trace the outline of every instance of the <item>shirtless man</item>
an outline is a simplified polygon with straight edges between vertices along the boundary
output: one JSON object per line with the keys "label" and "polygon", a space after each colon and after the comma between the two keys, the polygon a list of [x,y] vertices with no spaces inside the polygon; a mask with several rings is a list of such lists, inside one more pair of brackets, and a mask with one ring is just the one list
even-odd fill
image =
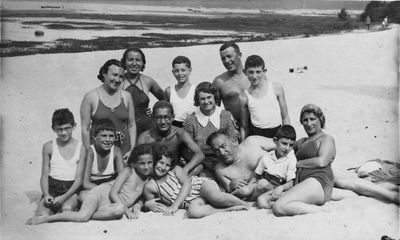
{"label": "shirtless man", "polygon": [[252,201],[256,199],[257,196],[268,190],[265,182],[261,181],[257,184],[255,170],[260,159],[265,154],[276,147],[272,139],[271,139],[260,136],[251,136],[247,138],[241,143],[239,144],[230,138],[222,129],[210,135],[206,142],[215,152],[219,160],[215,167],[215,174],[219,182],[227,192],[232,194],[240,198]]}
{"label": "shirtless man", "polygon": [[181,163],[180,165],[189,176],[197,175],[201,172],[203,168],[201,164],[205,157],[201,149],[193,139],[188,132],[181,128],[176,127],[171,125],[174,119],[174,113],[172,105],[167,100],[161,100],[154,104],[153,109],[153,117],[156,123],[156,126],[140,134],[137,143],[142,144],[146,143],[166,146],[168,150],[177,154],[177,159],[181,159],[184,152],[188,152],[187,149],[191,151],[190,157],[185,155],[185,162]]}
{"label": "shirtless man", "polygon": [[225,109],[231,112],[237,123],[240,123],[240,104],[239,97],[242,92],[250,86],[250,84],[246,76],[243,72],[243,65],[241,59],[242,54],[239,49],[238,45],[233,42],[229,42],[224,44],[220,47],[220,54],[221,60],[223,64],[227,71],[221,74],[214,79],[213,83],[219,92],[224,105]]}

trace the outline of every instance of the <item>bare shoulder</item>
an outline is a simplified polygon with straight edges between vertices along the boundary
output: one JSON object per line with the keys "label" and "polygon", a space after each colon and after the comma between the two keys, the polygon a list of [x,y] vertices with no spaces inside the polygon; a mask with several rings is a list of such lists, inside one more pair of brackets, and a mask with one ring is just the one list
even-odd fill
{"label": "bare shoulder", "polygon": [[98,100],[98,96],[97,89],[98,88],[94,89],[88,92],[84,95],[83,101],[86,101],[88,103],[92,103]]}
{"label": "bare shoulder", "polygon": [[139,144],[144,144],[151,143],[155,141],[151,135],[150,132],[150,130],[147,130],[143,132],[139,135],[137,142]]}
{"label": "bare shoulder", "polygon": [[52,148],[53,140],[52,140],[45,142],[43,145],[43,151],[44,153],[48,153],[51,154],[52,152]]}
{"label": "bare shoulder", "polygon": [[146,84],[149,88],[154,85],[158,83],[151,77],[143,74],[142,73],[141,78],[142,82]]}
{"label": "bare shoulder", "polygon": [[227,72],[225,72],[221,74],[214,78],[216,79],[213,80],[213,84],[218,88],[219,87],[229,78]]}
{"label": "bare shoulder", "polygon": [[127,98],[131,97],[130,93],[125,90],[121,90],[121,94],[123,98]]}
{"label": "bare shoulder", "polygon": [[328,143],[333,143],[335,142],[333,136],[324,133],[320,139],[321,139],[321,142],[326,142],[326,143],[330,142]]}

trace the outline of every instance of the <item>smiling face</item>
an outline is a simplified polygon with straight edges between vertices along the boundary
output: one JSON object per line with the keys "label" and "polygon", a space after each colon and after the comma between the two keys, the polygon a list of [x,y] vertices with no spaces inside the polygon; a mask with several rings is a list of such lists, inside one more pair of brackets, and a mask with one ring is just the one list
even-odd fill
{"label": "smiling face", "polygon": [[229,47],[221,51],[220,52],[220,57],[222,62],[224,66],[229,72],[233,72],[236,71],[241,64],[241,53],[236,52],[234,48],[233,47]]}
{"label": "smiling face", "polygon": [[265,76],[264,75],[264,70],[261,65],[258,67],[249,67],[249,68],[244,70],[244,72],[248,79],[251,85],[254,87],[258,86],[260,82],[261,81],[263,80]]}
{"label": "smiling face", "polygon": [[177,81],[182,84],[188,81],[189,77],[191,73],[191,68],[187,67],[188,66],[184,63],[175,63],[173,67],[172,72]]}
{"label": "smiling face", "polygon": [[108,69],[107,73],[103,73],[104,79],[103,83],[106,88],[112,90],[117,91],[122,81],[124,76],[123,77],[124,72],[123,68],[115,65],[110,65]]}
{"label": "smiling face", "polygon": [[106,151],[109,151],[114,144],[114,143],[116,136],[115,132],[110,130],[100,130],[97,134],[94,139],[95,141],[95,143],[94,143],[96,147]]}
{"label": "smiling face", "polygon": [[174,117],[169,108],[158,108],[154,110],[153,117],[155,120],[158,131],[165,132],[170,130]]}
{"label": "smiling face", "polygon": [[320,120],[314,113],[310,112],[304,112],[301,119],[301,122],[308,136],[311,136],[316,134],[320,132],[321,130],[321,122]]}
{"label": "smiling face", "polygon": [[211,147],[213,151],[217,156],[219,160],[223,161],[226,165],[232,164],[235,160],[237,153],[237,146],[233,143],[231,139],[229,139],[226,135],[220,134],[213,139],[211,143]]}
{"label": "smiling face", "polygon": [[170,157],[162,156],[162,158],[155,164],[154,169],[154,175],[159,178],[160,178],[166,175],[171,169],[172,164],[172,160]]}
{"label": "smiling face", "polygon": [[210,93],[200,92],[199,92],[198,96],[199,102],[199,106],[202,113],[208,116],[212,114],[215,109],[216,105],[215,104],[215,100],[214,95]]}
{"label": "smiling face", "polygon": [[150,175],[152,173],[153,167],[153,156],[150,154],[145,154],[138,156],[136,163],[135,161],[134,166],[136,173],[142,177],[146,177]]}
{"label": "smiling face", "polygon": [[140,74],[138,73],[143,70],[144,63],[142,57],[142,56],[139,52],[133,51],[129,51],[126,57],[125,64],[127,72],[134,75]]}

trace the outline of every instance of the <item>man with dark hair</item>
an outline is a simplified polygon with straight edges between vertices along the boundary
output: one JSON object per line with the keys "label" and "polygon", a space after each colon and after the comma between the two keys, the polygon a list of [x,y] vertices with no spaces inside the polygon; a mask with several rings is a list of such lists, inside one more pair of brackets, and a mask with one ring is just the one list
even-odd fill
{"label": "man with dark hair", "polygon": [[167,147],[169,151],[176,153],[179,160],[186,146],[193,154],[189,159],[185,159],[185,163],[180,164],[189,176],[198,175],[202,170],[202,166],[201,164],[205,157],[202,151],[187,131],[181,128],[176,127],[171,125],[174,119],[174,111],[171,103],[165,100],[161,100],[154,104],[153,109],[153,116],[156,126],[140,134],[137,143],[142,144],[146,143],[157,144]]}
{"label": "man with dark hair", "polygon": [[224,44],[220,47],[220,57],[223,64],[227,71],[219,75],[215,78],[213,82],[214,86],[218,89],[221,98],[224,105],[225,109],[231,112],[237,123],[240,123],[240,102],[239,97],[242,92],[250,86],[249,82],[247,78],[243,72],[243,66],[241,58],[242,54],[237,44],[233,42],[229,42]]}

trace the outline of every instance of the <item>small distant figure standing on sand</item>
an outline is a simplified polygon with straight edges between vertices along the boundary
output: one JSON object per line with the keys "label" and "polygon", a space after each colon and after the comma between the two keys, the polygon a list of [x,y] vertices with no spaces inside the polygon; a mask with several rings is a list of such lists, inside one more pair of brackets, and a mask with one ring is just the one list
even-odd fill
{"label": "small distant figure standing on sand", "polygon": [[165,94],[166,98],[172,105],[174,109],[175,114],[175,118],[171,125],[179,127],[183,127],[183,124],[187,116],[196,110],[196,108],[193,103],[195,88],[190,82],[189,78],[192,70],[191,65],[190,59],[184,56],[177,56],[172,62],[172,72],[178,83],[170,86],[165,89]]}
{"label": "small distant figure standing on sand", "polygon": [[386,16],[382,22],[382,27],[383,29],[388,27],[388,16]]}
{"label": "small distant figure standing on sand", "polygon": [[371,17],[370,19],[369,15],[367,15],[366,20],[366,26],[368,31],[370,29],[371,21]]}
{"label": "small distant figure standing on sand", "polygon": [[154,126],[151,116],[151,110],[149,107],[150,100],[149,93],[151,93],[159,100],[165,99],[164,91],[154,79],[141,73],[145,69],[146,61],[145,55],[141,49],[135,47],[126,49],[121,60],[122,66],[125,70],[124,80],[121,85],[122,89],[125,90],[131,94],[135,108],[135,115],[137,132],[137,136]]}
{"label": "small distant figure standing on sand", "polygon": [[231,112],[234,118],[239,125],[240,122],[241,115],[240,112],[240,101],[239,97],[242,92],[249,87],[249,83],[243,71],[243,66],[241,58],[242,54],[237,44],[233,42],[229,42],[224,44],[220,48],[220,57],[223,64],[227,71],[219,75],[215,78],[213,82],[214,86],[218,89],[222,101],[226,110]]}
{"label": "small distant figure standing on sand", "polygon": [[264,61],[259,55],[252,55],[247,58],[244,71],[250,83],[250,87],[243,92],[240,97],[241,118],[240,129],[241,138],[244,139],[250,135],[260,135],[269,138],[273,138],[281,125],[290,124],[290,120],[289,116],[283,86],[279,83],[270,81],[265,74],[266,70]]}
{"label": "small distant figure standing on sand", "polygon": [[[35,216],[48,216],[59,212],[74,211],[78,204],[77,195],[76,193],[80,187],[82,183],[86,151],[81,142],[72,137],[72,133],[76,125],[73,114],[67,109],[59,109],[54,112],[52,119],[52,128],[58,137],[52,140],[47,142],[43,145],[42,166],[42,170],[40,183],[43,194],[37,209]],[[28,220],[27,225],[31,222]]]}

